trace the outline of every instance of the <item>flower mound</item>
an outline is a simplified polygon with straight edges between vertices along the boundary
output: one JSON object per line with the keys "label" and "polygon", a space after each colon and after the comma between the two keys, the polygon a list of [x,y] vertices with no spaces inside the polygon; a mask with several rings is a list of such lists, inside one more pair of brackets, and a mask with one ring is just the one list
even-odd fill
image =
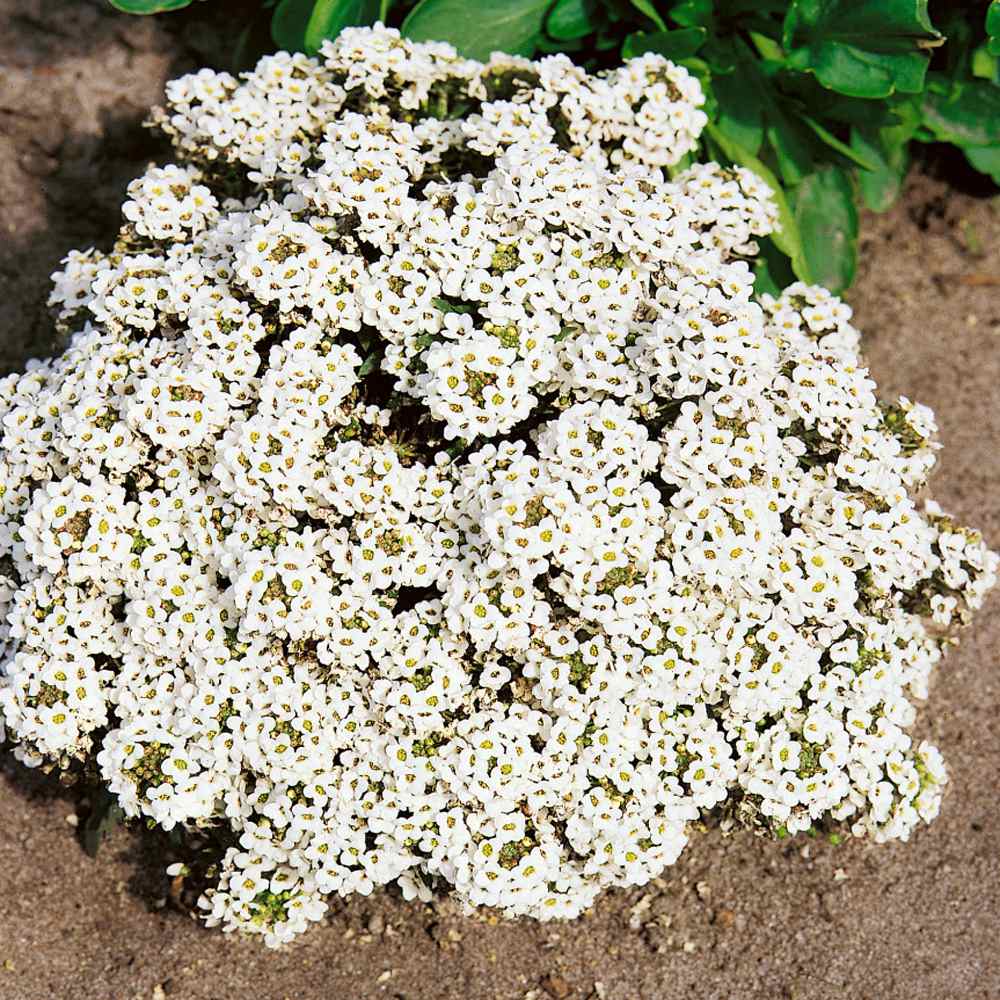
{"label": "flower mound", "polygon": [[643,884],[678,858],[690,823],[709,812],[775,832],[841,820],[856,834],[899,839],[936,813],[945,776],[938,751],[907,734],[950,625],[980,603],[997,565],[979,537],[912,499],[934,462],[933,417],[923,406],[877,401],[846,306],[820,289],[793,285],[778,299],[755,300],[748,261],[776,221],[768,190],[748,171],[679,165],[705,123],[697,81],[664,59],[648,55],[594,78],[559,55],[533,62],[499,55],[485,66],[382,28],[348,30],[317,59],[269,56],[241,80],[205,70],[173,82],[156,122],[173,140],[178,163],[150,169],[130,187],[114,252],[69,255],[52,297],[71,340],[65,354],[0,381],[0,592],[4,647],[0,700],[7,737],[28,764],[96,769],[126,813],[163,826],[213,827],[229,838],[202,903],[209,921],[286,940],[323,914],[327,898],[397,881],[408,898],[450,888],[463,902],[541,918],[575,916],[605,887]]}

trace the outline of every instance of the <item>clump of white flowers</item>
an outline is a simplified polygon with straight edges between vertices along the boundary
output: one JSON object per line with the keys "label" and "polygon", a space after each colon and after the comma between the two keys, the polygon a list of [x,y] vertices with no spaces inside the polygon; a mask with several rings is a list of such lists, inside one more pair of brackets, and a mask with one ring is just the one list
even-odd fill
{"label": "clump of white flowers", "polygon": [[644,884],[679,857],[691,823],[713,810],[756,827],[793,832],[830,820],[877,839],[902,838],[937,812],[945,775],[939,752],[908,733],[950,626],[980,604],[998,565],[980,537],[915,498],[934,462],[932,413],[906,400],[881,403],[860,358],[848,307],[821,289],[799,285],[756,301],[748,259],[777,221],[767,188],[750,172],[708,164],[678,168],[706,122],[697,80],[655,54],[592,77],[560,55],[533,61],[498,55],[485,65],[379,27],[347,30],[315,59],[278,53],[241,78],[205,70],[172,82],[156,122],[172,139],[179,163],[153,168],[129,186],[120,238],[111,253],[70,254],[51,298],[72,338],[64,355],[0,380],[0,587],[3,727],[26,763],[96,769],[127,815],[162,825],[230,830],[215,882],[201,900],[209,922],[285,941],[322,916],[329,898],[396,882],[409,898],[449,890],[466,903],[544,919],[580,914],[604,887]]}

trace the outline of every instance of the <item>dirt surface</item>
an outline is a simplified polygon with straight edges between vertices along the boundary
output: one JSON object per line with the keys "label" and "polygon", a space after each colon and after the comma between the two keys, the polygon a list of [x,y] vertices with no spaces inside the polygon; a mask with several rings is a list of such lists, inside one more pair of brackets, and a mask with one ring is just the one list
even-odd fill
{"label": "dirt surface", "polygon": [[[327,922],[279,953],[204,929],[172,905],[160,858],[139,835],[120,830],[93,861],[82,852],[73,830],[78,806],[72,793],[6,762],[0,774],[0,1000],[364,1000],[589,1000],[840,1000],[996,1000],[1000,995],[1000,856],[997,849],[1000,809],[995,785],[1000,735],[997,673],[1000,602],[995,596],[940,671],[920,725],[945,751],[952,779],[940,819],[904,845],[831,844],[802,838],[774,844],[748,835],[699,835],[664,878],[642,890],[606,894],[588,917],[559,926],[465,918],[448,905],[414,907],[386,893],[337,904]],[[106,244],[115,230],[123,186],[158,149],[138,124],[167,77],[188,69],[194,58],[173,20],[141,20],[111,13],[94,2],[0,0],[0,304],[0,370],[10,370],[52,347],[44,306],[50,272],[69,248]],[[950,188],[946,182],[918,175],[893,213],[864,221],[863,270],[852,296],[874,374],[886,394],[903,393],[936,409],[945,445],[934,484],[936,498],[962,519],[980,526],[995,546],[1000,539],[1000,207]]]}

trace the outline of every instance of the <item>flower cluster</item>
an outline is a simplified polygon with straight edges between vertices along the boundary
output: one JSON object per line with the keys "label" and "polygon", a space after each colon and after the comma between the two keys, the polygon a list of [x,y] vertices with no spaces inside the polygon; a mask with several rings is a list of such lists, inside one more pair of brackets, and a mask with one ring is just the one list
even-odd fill
{"label": "flower cluster", "polygon": [[466,903],[541,918],[575,916],[605,887],[644,884],[678,858],[691,823],[711,811],[771,831],[838,822],[877,839],[902,838],[937,811],[945,776],[938,751],[908,732],[951,624],[965,619],[995,580],[997,560],[978,535],[914,499],[934,462],[933,415],[905,399],[882,403],[860,359],[849,308],[821,289],[799,285],[758,301],[748,260],[777,221],[767,188],[747,170],[679,165],[705,123],[698,83],[684,70],[652,54],[591,77],[564,58],[463,60],[447,45],[415,44],[382,27],[347,30],[315,59],[278,53],[239,79],[205,70],[173,82],[156,120],[172,139],[179,163],[151,169],[131,185],[113,252],[70,254],[51,298],[71,341],[63,355],[0,381],[0,729],[28,764],[73,768],[89,760],[128,815],[171,827],[213,827],[225,843],[203,905],[208,921],[283,942],[323,915],[328,898],[396,882],[409,898],[449,889]]}

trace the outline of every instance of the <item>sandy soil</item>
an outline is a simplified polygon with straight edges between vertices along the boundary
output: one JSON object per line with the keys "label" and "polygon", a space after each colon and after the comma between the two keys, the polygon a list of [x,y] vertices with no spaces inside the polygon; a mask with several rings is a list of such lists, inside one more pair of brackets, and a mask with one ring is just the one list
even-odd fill
{"label": "sandy soil", "polygon": [[[906,845],[830,844],[805,838],[780,843],[711,833],[696,838],[674,869],[645,890],[608,894],[589,916],[572,924],[544,925],[463,918],[447,904],[416,908],[385,893],[337,905],[327,923],[281,953],[205,930],[171,905],[161,857],[137,834],[118,830],[95,862],[82,853],[73,828],[79,806],[71,792],[5,763],[0,774],[0,1000],[239,1000],[250,995],[260,1000],[513,1000],[526,997],[560,1000],[834,1000],[994,1000],[1000,996],[1000,858],[997,848],[1000,808],[994,785],[1000,738],[996,668],[1000,601],[995,598],[940,672],[920,727],[943,747],[953,776],[941,818]],[[0,371],[15,368],[53,345],[44,308],[48,274],[68,249],[110,240],[123,185],[158,149],[138,124],[168,76],[188,69],[193,58],[174,21],[130,19],[78,0],[0,0],[0,360]],[[921,175],[889,216],[864,220],[864,269],[852,295],[874,373],[886,393],[903,393],[936,409],[945,445],[934,487],[939,501],[1000,543],[1000,207]]]}

